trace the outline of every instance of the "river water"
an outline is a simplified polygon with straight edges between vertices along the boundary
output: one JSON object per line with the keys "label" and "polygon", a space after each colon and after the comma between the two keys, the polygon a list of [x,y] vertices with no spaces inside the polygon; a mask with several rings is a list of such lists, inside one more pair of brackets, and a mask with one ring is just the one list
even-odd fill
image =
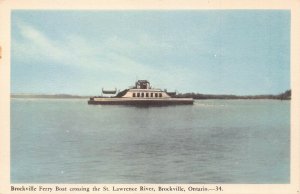
{"label": "river water", "polygon": [[269,183],[290,183],[290,101],[266,100],[198,100],[192,105],[161,107],[144,107],[88,105],[87,100],[77,99],[12,99],[11,104],[11,183],[154,183]]}

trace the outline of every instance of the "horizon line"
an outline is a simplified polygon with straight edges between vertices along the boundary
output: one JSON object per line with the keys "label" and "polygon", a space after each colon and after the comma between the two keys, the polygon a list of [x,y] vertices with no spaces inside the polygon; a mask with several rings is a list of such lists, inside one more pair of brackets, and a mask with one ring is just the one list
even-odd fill
{"label": "horizon line", "polygon": [[[179,92],[176,94],[194,94],[211,95],[215,95],[222,96],[220,95],[233,96],[256,96],[273,95],[279,95],[284,93],[288,91],[291,91],[291,89],[286,89],[286,90],[279,93],[273,94],[268,93],[258,94],[224,94],[225,93],[221,94],[206,93],[194,92],[187,92],[181,93],[183,92]],[[34,95],[57,96],[67,95],[68,96],[88,97],[92,95],[84,94],[77,94],[59,93],[15,93],[11,92],[10,95],[28,95],[26,96]]]}

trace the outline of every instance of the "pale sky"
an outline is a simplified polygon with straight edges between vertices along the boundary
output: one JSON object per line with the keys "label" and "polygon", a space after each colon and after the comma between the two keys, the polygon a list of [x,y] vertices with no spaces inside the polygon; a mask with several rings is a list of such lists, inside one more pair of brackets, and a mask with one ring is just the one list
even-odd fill
{"label": "pale sky", "polygon": [[116,88],[121,90],[133,85],[137,79],[148,79],[153,87],[181,92],[193,92],[207,94],[234,94],[238,95],[259,94],[278,94],[290,88],[290,12],[282,10],[247,10],[170,11],[34,11],[30,10],[26,11],[14,10],[12,14],[11,93],[63,94],[88,95],[99,95],[102,88]]}

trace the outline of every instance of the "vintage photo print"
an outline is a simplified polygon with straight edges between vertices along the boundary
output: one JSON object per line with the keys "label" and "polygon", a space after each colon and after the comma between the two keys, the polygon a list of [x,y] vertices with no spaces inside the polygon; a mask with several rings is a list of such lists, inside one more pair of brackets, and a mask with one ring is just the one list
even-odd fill
{"label": "vintage photo print", "polygon": [[299,94],[297,74],[299,70],[299,31],[297,2],[265,1],[261,5],[249,0],[242,5],[236,1],[180,2],[174,4],[170,1],[113,2],[109,3],[100,1],[82,2],[54,1],[36,2],[2,1],[1,15],[1,108],[1,146],[0,165],[2,170],[0,193],[178,193],[299,193],[299,124],[296,119],[299,112]]}

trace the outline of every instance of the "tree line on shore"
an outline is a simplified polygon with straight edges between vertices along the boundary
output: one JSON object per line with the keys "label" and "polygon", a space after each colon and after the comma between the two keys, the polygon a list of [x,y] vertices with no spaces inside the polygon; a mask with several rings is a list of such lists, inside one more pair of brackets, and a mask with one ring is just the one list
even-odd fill
{"label": "tree line on shore", "polygon": [[[289,90],[277,95],[240,95],[218,95],[210,94],[190,93],[184,93],[172,94],[172,97],[181,98],[205,99],[269,99],[286,100],[290,100],[291,98],[291,90]],[[57,99],[74,98],[89,98],[89,96],[70,95],[68,94],[56,94],[52,95],[48,94],[11,94],[12,99],[13,98],[53,98]],[[124,92],[122,94],[122,92],[117,95],[117,97],[121,97]]]}
{"label": "tree line on shore", "polygon": [[291,98],[291,90],[288,90],[284,92],[277,95],[269,95],[271,94],[265,95],[220,95],[208,94],[190,93],[180,93],[175,95],[174,97],[180,98],[184,98],[203,99],[267,99],[286,100],[290,100]]}

